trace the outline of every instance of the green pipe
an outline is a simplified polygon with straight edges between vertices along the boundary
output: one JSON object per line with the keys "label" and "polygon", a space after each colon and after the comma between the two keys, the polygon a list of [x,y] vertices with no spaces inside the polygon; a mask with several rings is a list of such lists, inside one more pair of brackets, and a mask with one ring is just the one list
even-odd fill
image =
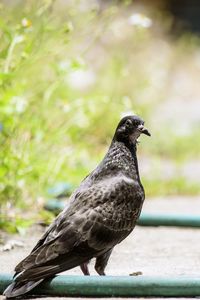
{"label": "green pipe", "polygon": [[55,198],[56,199],[51,199],[46,202],[48,203],[45,203],[44,208],[47,210],[57,214],[58,213],[63,210],[66,204],[66,202],[59,200]]}
{"label": "green pipe", "polygon": [[70,196],[72,192],[75,188],[72,184],[64,182],[58,182],[58,183],[48,189],[47,192],[48,193],[50,197],[62,198],[63,197],[68,197]]}
{"label": "green pipe", "polygon": [[[145,226],[170,226],[191,227],[200,227],[200,215],[193,215],[171,214],[173,215],[167,214],[152,214],[142,213],[137,223],[138,225]],[[61,211],[64,208],[65,204],[63,201],[59,201],[56,199],[51,199],[46,203],[45,208],[50,211],[56,212],[57,213]]]}
{"label": "green pipe", "polygon": [[[103,297],[122,296],[126,297],[141,296],[161,296],[166,297],[171,296],[175,297],[190,296],[200,296],[200,278],[183,276],[177,277],[160,277],[140,276],[136,277],[128,276],[71,276],[62,275],[54,277],[51,281],[47,281],[41,284],[32,291],[32,294],[60,296],[92,296]],[[0,274],[0,294],[2,294],[4,290],[12,281],[12,276],[9,274]]]}
{"label": "green pipe", "polygon": [[189,227],[196,227],[196,228],[200,227],[200,215],[195,215],[175,214],[152,214],[142,213],[137,223],[138,225],[145,226],[170,226]]}

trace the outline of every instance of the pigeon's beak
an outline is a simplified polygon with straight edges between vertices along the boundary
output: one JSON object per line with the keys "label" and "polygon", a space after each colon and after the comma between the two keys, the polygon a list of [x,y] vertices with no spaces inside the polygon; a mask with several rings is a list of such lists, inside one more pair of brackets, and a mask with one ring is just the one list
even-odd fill
{"label": "pigeon's beak", "polygon": [[139,125],[137,129],[142,133],[146,135],[151,136],[151,135],[147,129],[147,128],[144,127],[144,125]]}

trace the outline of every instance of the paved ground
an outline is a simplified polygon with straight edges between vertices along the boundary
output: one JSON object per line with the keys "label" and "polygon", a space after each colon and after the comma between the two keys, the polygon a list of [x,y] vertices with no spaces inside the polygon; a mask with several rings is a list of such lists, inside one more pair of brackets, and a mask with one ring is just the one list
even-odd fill
{"label": "paved ground", "polygon": [[[200,238],[200,229],[163,227],[139,227],[138,225],[130,236],[126,240],[116,247],[110,260],[107,270],[107,275],[128,275],[133,272],[140,271],[145,275],[199,275],[200,265],[200,254],[199,250]],[[160,199],[154,199],[146,201],[143,212],[182,213],[198,214],[200,211],[200,198],[171,198],[166,200]],[[10,251],[0,253],[0,271],[7,273],[12,272],[16,263],[27,255],[41,234],[43,229],[39,227],[35,227],[30,230],[29,234],[23,237],[17,237],[15,238],[25,243],[26,247],[22,248],[17,248]],[[81,274],[79,267],[66,272],[68,274]],[[66,298],[48,298],[47,299],[61,300]],[[91,263],[90,269],[92,274],[95,274]],[[0,295],[0,300],[4,299]]]}

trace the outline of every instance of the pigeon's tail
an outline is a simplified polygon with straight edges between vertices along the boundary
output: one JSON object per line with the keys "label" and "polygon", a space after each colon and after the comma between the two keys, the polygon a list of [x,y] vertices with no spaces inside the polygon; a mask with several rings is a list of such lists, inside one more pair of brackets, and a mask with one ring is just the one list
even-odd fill
{"label": "pigeon's tail", "polygon": [[31,290],[43,281],[43,279],[39,279],[41,280],[31,281],[26,281],[20,282],[15,281],[10,284],[6,289],[3,294],[5,296],[8,298],[13,298],[19,296],[28,292]]}

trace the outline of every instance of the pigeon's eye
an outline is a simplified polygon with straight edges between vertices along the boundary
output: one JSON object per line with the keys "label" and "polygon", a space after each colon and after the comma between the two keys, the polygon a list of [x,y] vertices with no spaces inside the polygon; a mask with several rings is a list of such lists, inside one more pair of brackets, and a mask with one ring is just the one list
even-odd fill
{"label": "pigeon's eye", "polygon": [[130,128],[132,125],[132,121],[129,119],[127,119],[125,125],[126,127]]}

